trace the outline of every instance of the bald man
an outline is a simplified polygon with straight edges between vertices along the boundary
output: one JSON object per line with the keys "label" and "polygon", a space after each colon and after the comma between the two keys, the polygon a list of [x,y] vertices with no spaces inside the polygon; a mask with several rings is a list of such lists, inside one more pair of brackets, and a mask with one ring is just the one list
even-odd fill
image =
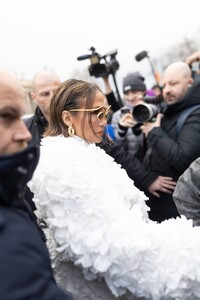
{"label": "bald man", "polygon": [[[191,75],[191,71],[187,64],[183,62],[175,62],[166,69],[163,76],[163,95],[166,105],[166,109],[162,115],[158,114],[156,121],[152,123],[146,123],[141,127],[151,146],[151,152],[148,158],[144,159],[146,168],[152,175],[167,176],[176,182],[181,174],[187,169],[191,162],[200,156],[200,108],[195,105],[200,105],[200,81],[199,77],[193,81]],[[148,205],[151,209],[149,215],[152,220],[160,222],[166,219],[179,216],[178,212],[172,197],[173,185],[170,186],[170,181],[162,180],[162,182],[158,181],[149,186],[146,192],[149,197]],[[194,110],[189,114],[179,132],[177,130],[177,122],[183,114],[192,106]]]}
{"label": "bald man", "polygon": [[33,142],[37,142],[39,145],[43,134],[48,124],[49,118],[49,108],[52,96],[54,92],[61,82],[59,78],[56,74],[51,71],[47,70],[42,70],[37,72],[33,78],[32,83],[32,89],[31,96],[36,105],[37,105],[35,113],[32,117],[25,119],[25,123],[27,127],[33,136]]}
{"label": "bald man", "polygon": [[0,70],[0,246],[0,299],[5,300],[39,299],[46,300],[70,300],[71,296],[68,296],[57,287],[53,277],[48,252],[39,227],[32,212],[24,199],[24,191],[26,184],[31,178],[37,164],[39,156],[38,146],[34,145],[30,146],[31,135],[21,118],[24,113],[25,107],[25,99],[24,92],[16,78],[4,70]]}
{"label": "bald man", "polygon": [[[43,136],[43,134],[48,125],[49,117],[49,108],[53,94],[56,89],[60,84],[61,82],[58,76],[54,72],[47,70],[41,70],[35,74],[32,80],[32,89],[31,96],[36,105],[36,109],[34,115],[28,118],[24,119],[25,124],[32,135],[32,139],[29,144],[36,144],[40,145],[40,142]],[[27,186],[26,193],[26,198],[33,211],[36,209],[34,202],[32,201],[33,195],[29,188]]]}

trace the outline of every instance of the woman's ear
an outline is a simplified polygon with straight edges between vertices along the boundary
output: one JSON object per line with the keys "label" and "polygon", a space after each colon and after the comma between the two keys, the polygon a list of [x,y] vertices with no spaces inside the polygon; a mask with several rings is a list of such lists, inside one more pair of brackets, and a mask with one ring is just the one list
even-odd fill
{"label": "woman's ear", "polygon": [[69,127],[72,126],[72,116],[69,111],[65,110],[62,112],[62,119],[65,124]]}

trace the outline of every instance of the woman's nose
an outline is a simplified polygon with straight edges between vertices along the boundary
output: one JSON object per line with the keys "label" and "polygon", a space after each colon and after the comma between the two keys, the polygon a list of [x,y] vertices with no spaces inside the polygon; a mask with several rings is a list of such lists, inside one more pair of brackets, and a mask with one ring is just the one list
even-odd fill
{"label": "woman's nose", "polygon": [[107,117],[105,117],[101,120],[100,125],[101,126],[106,126],[107,124]]}

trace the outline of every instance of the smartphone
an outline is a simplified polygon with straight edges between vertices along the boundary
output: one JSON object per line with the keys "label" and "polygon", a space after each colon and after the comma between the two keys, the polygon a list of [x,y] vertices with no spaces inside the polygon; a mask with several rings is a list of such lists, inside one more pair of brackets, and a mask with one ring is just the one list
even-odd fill
{"label": "smartphone", "polygon": [[130,109],[128,108],[121,108],[121,115],[123,115],[129,113],[130,113]]}

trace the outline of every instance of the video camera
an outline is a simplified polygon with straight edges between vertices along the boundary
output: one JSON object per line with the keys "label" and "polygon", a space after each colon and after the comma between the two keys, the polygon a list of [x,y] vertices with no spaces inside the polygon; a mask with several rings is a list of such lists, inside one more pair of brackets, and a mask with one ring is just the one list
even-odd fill
{"label": "video camera", "polygon": [[[93,76],[97,78],[107,76],[110,74],[112,74],[114,75],[119,68],[119,63],[116,59],[117,51],[116,49],[107,53],[106,54],[102,56],[97,53],[95,48],[93,47],[92,46],[89,50],[93,53],[89,54],[88,54],[77,57],[77,60],[81,60],[90,59],[91,64],[88,69],[89,71],[90,76]],[[99,62],[103,59],[104,59],[105,63],[103,63]],[[110,57],[109,61],[107,61],[107,58]]]}

